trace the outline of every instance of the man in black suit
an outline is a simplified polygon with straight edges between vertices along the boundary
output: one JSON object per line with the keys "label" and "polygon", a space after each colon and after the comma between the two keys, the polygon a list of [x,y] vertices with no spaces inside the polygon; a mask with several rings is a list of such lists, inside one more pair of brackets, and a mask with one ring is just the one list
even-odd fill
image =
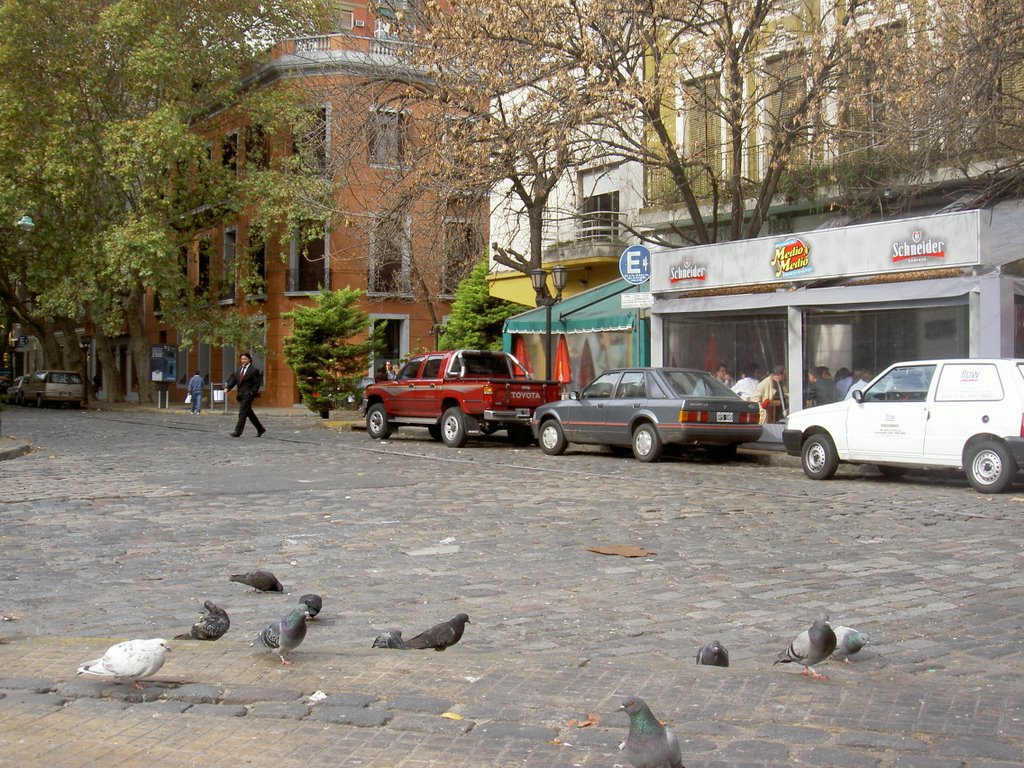
{"label": "man in black suit", "polygon": [[238,420],[234,431],[230,434],[234,437],[241,437],[247,418],[257,430],[257,438],[267,432],[252,409],[252,401],[258,396],[262,381],[262,374],[252,363],[251,353],[243,352],[240,356],[240,368],[227,379],[225,391],[229,391],[233,388],[237,388],[237,399],[239,406]]}

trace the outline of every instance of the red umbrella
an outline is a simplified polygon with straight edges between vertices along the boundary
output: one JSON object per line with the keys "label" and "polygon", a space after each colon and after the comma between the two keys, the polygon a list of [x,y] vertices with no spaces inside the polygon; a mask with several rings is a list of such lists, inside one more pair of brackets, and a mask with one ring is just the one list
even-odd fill
{"label": "red umbrella", "polygon": [[572,382],[572,367],[569,353],[568,344],[564,335],[560,335],[557,350],[553,375],[554,379],[564,384]]}
{"label": "red umbrella", "polygon": [[532,366],[530,362],[528,350],[523,335],[516,335],[514,340],[513,349],[513,354],[526,369],[532,373],[534,373]]}

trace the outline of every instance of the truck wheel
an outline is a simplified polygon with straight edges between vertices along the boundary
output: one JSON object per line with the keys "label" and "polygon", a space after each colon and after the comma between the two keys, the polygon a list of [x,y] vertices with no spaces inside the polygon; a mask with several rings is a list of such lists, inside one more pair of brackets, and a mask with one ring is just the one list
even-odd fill
{"label": "truck wheel", "polygon": [[984,493],[1000,493],[1006,490],[1012,482],[1017,470],[1017,466],[1005,446],[995,440],[987,440],[974,445],[968,452],[964,466],[968,482],[978,491]]}
{"label": "truck wheel", "polygon": [[540,445],[544,453],[548,455],[561,455],[567,448],[568,442],[558,421],[554,418],[550,418],[542,424],[539,435],[539,439]]}
{"label": "truck wheel", "polygon": [[442,441],[449,447],[458,448],[464,446],[467,440],[466,429],[464,415],[459,407],[453,406],[445,411],[442,417],[441,424]]}
{"label": "truck wheel", "polygon": [[376,403],[368,409],[366,417],[366,428],[369,435],[375,439],[386,439],[390,436],[392,431],[388,422],[386,408],[383,403]]}
{"label": "truck wheel", "polygon": [[632,439],[632,448],[634,456],[637,460],[644,462],[656,462],[661,456],[664,449],[656,428],[653,424],[645,422],[641,424],[635,429]]}
{"label": "truck wheel", "polygon": [[512,425],[507,428],[507,432],[510,442],[517,447],[525,447],[531,445],[534,439],[530,428],[525,425]]}
{"label": "truck wheel", "polygon": [[436,442],[440,442],[442,440],[442,436],[441,427],[436,424],[432,424],[427,428],[429,436]]}
{"label": "truck wheel", "polygon": [[827,434],[818,433],[811,436],[804,442],[801,453],[801,462],[803,470],[806,476],[815,480],[828,480],[834,476],[838,467],[838,456],[833,442]]}

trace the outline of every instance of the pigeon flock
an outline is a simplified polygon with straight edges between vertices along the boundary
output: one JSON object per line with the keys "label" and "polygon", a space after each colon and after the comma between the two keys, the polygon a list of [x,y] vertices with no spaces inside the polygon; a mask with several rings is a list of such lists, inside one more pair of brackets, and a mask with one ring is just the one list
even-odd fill
{"label": "pigeon flock", "polygon": [[[629,696],[618,709],[630,717],[629,731],[620,748],[633,768],[684,768],[678,738],[653,715],[646,702],[637,696]],[[830,625],[828,616],[824,615],[795,637],[785,650],[779,653],[773,664],[797,663],[803,667],[802,674],[817,680],[829,679],[813,669],[831,657],[849,663],[849,656],[857,653],[871,641],[868,634],[850,627]],[[77,669],[77,674],[102,677],[143,689],[141,681],[161,670],[170,649],[165,639],[130,639],[111,646],[102,657],[85,662]],[[316,619],[323,607],[322,596],[305,593],[285,616],[263,628],[250,645],[259,651],[276,655],[286,667],[292,663],[285,657],[303,642],[307,632],[307,623]],[[431,649],[442,651],[459,642],[470,619],[466,613],[459,613],[451,619],[437,624],[407,640],[403,640],[401,629],[389,629],[378,634],[370,647],[396,650]],[[174,639],[214,641],[223,636],[231,626],[228,613],[210,600],[204,602],[205,611],[186,633],[176,635]],[[284,587],[274,574],[264,569],[233,575],[228,580],[247,585],[260,592],[284,592]],[[697,650],[697,665],[729,667],[729,651],[716,639]]]}

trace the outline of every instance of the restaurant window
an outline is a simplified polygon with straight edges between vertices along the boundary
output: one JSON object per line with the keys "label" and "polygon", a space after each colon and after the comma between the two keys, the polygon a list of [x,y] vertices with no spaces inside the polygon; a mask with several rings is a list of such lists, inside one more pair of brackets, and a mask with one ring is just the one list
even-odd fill
{"label": "restaurant window", "polygon": [[895,362],[906,360],[969,357],[969,313],[966,303],[951,306],[912,308],[854,312],[819,309],[808,311],[804,319],[804,367],[825,365],[833,375],[839,368],[860,369],[874,375]]}

